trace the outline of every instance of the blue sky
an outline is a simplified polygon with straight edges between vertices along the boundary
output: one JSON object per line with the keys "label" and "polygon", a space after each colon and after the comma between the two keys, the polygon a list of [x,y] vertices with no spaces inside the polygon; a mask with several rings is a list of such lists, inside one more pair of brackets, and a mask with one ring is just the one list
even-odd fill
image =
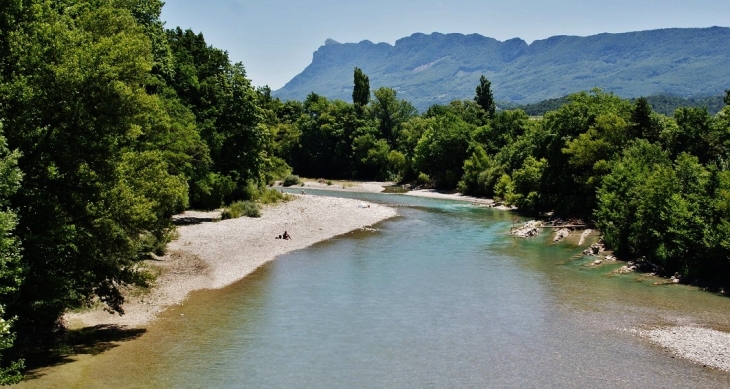
{"label": "blue sky", "polygon": [[232,61],[244,63],[249,77],[256,86],[268,85],[275,91],[300,72],[311,62],[312,54],[328,38],[341,42],[358,42],[364,40],[394,44],[397,39],[416,33],[476,33],[503,41],[518,36],[529,43],[556,35],[572,35],[585,36],[606,32],[613,33],[675,27],[693,27],[730,26],[730,0],[571,0],[453,0],[449,1],[433,0],[342,0],[338,1],[316,0],[167,0],[162,15],[167,28],[179,27],[204,33],[207,43],[227,51]]}

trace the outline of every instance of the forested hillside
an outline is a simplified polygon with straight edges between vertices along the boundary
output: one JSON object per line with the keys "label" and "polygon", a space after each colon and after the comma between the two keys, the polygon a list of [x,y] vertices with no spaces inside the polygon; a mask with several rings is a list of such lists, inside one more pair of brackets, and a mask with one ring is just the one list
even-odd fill
{"label": "forested hillside", "polygon": [[[730,94],[725,95],[723,108],[715,116],[702,108],[677,108],[671,117],[652,110],[647,99],[628,100],[600,90],[571,94],[563,104],[534,121],[522,110],[497,110],[493,85],[487,77],[464,74],[462,83],[471,85],[468,99],[454,99],[419,113],[400,91],[382,85],[373,89],[367,71],[342,62],[336,72],[349,74],[345,101],[310,92],[303,101],[274,98],[268,88],[253,89],[242,64],[231,63],[226,52],[206,44],[203,33],[163,27],[160,0],[31,0],[4,2],[0,20],[0,348],[0,384],[20,380],[24,354],[52,340],[62,326],[59,320],[67,310],[98,304],[122,315],[125,289],[150,284],[154,277],[141,264],[154,253],[161,254],[174,233],[171,216],[189,207],[211,209],[239,200],[254,201],[273,192],[267,185],[294,172],[308,177],[395,180],[496,198],[527,212],[553,211],[594,221],[604,234],[605,242],[625,258],[644,258],[659,265],[663,274],[679,273],[686,282],[699,279],[721,286],[730,280]],[[697,85],[715,84],[715,90],[728,80],[708,70]],[[511,41],[509,51],[495,41],[505,58],[515,58],[525,45]],[[726,29],[705,29],[697,33],[722,36]],[[422,90],[441,86],[424,76]],[[545,78],[536,89],[561,80]],[[558,47],[547,41],[530,49]],[[494,79],[495,85],[508,85],[508,81]]]}
{"label": "forested hillside", "polygon": [[493,89],[497,101],[523,104],[532,103],[598,87],[626,98],[664,94],[684,97],[720,96],[725,86],[721,81],[730,79],[730,50],[730,27],[669,29],[597,35],[585,37],[569,36],[555,36],[528,44],[517,37],[503,42],[476,34],[416,34],[397,40],[394,45],[364,41],[357,43],[338,43],[330,39],[315,52],[310,65],[274,94],[282,99],[302,100],[311,92],[333,99],[347,99],[349,95],[350,72],[353,67],[360,67],[369,75],[374,89],[381,87],[391,87],[423,113],[431,104],[447,104],[451,101],[470,98],[474,80],[483,74],[494,82]]}

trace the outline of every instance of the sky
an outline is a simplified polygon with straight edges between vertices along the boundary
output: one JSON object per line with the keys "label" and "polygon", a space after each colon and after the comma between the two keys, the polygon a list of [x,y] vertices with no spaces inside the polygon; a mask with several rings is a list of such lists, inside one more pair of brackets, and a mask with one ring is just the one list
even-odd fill
{"label": "sky", "polygon": [[254,86],[270,86],[275,91],[302,71],[311,62],[313,53],[329,38],[342,43],[368,41],[395,44],[396,40],[417,33],[475,33],[502,41],[517,37],[529,43],[556,35],[588,36],[606,32],[615,33],[677,27],[693,27],[730,26],[730,0],[464,0],[338,0],[164,0],[165,4],[161,17],[167,28],[179,27],[203,33],[208,44],[228,52],[232,62],[242,62]]}

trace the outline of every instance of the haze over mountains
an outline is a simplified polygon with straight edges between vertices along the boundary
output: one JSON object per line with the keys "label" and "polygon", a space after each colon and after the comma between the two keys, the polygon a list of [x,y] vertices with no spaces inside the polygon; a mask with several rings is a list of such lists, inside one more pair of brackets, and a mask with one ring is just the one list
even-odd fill
{"label": "haze over mountains", "polygon": [[396,89],[399,98],[408,100],[422,111],[433,104],[445,104],[456,99],[471,99],[481,74],[490,79],[496,100],[517,103],[531,103],[597,87],[626,98],[662,94],[690,97],[721,95],[730,85],[730,27],[711,27],[707,28],[677,28],[612,34],[606,33],[586,37],[568,36],[555,36],[529,44],[518,38],[502,41],[476,34],[415,34],[398,40],[394,45],[364,41],[357,43],[339,43],[330,39],[314,53],[312,63],[273,95],[280,98],[302,100],[312,92],[334,99],[351,100],[354,67],[359,67],[369,76],[371,90],[384,86]]}

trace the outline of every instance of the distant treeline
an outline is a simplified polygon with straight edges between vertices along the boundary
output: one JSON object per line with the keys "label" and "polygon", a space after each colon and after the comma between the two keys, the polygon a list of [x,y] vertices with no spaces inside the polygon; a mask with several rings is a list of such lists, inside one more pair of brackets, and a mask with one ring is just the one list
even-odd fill
{"label": "distant treeline", "polygon": [[[654,95],[645,97],[654,111],[671,117],[676,109],[682,107],[688,107],[707,108],[708,112],[713,115],[718,113],[724,105],[723,100],[724,96],[713,96],[697,98],[685,98],[669,95]],[[544,100],[536,103],[530,104],[498,103],[499,107],[503,109],[520,109],[531,116],[542,116],[548,112],[556,110],[570,102],[569,96]],[[637,99],[629,99],[633,102]]]}
{"label": "distant treeline", "polygon": [[370,91],[368,75],[354,68],[352,102],[331,99],[312,93],[303,101],[282,101],[271,96],[270,88],[253,88],[241,64],[231,63],[226,52],[208,45],[202,34],[163,27],[160,0],[24,1],[6,2],[0,17],[0,318],[0,384],[20,380],[24,353],[52,339],[66,310],[99,304],[123,314],[124,288],[150,285],[153,277],[141,264],[154,253],[161,254],[174,232],[171,216],[189,207],[211,209],[239,200],[256,200],[273,181],[294,173],[311,177],[393,180],[493,197],[528,212],[550,211],[592,219],[603,232],[606,243],[624,258],[643,257],[660,265],[665,273],[679,272],[686,280],[699,278],[726,285],[730,278],[730,95],[717,115],[698,107],[678,107],[670,116],[652,109],[649,99],[626,100],[598,90],[573,94],[534,121],[523,109],[497,110],[488,79],[475,80],[475,99],[432,106],[422,114],[388,87]]}

